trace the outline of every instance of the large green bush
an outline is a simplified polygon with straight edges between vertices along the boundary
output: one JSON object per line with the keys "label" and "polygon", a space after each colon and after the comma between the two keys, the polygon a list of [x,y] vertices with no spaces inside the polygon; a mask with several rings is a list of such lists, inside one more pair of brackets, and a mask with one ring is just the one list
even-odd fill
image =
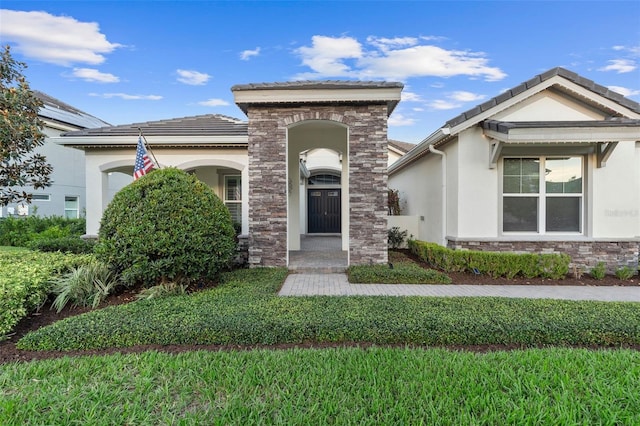
{"label": "large green bush", "polygon": [[105,211],[102,219],[98,243],[95,249],[97,258],[111,267],[117,273],[124,284],[129,286],[140,283],[147,287],[166,281],[186,282],[215,279],[220,270],[228,264],[235,251],[235,233],[228,209],[206,184],[199,181],[193,176],[174,168],[166,168],[148,174],[119,191]]}

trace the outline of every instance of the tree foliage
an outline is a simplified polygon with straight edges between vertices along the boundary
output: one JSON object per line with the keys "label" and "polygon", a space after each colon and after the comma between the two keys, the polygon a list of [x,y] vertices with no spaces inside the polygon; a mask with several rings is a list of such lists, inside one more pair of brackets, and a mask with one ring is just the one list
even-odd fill
{"label": "tree foliage", "polygon": [[43,155],[33,152],[36,148],[44,144],[45,136],[42,130],[42,124],[38,117],[38,113],[43,104],[31,89],[22,72],[26,68],[26,64],[15,60],[11,55],[10,46],[5,46],[0,59],[0,206],[12,203],[31,202],[31,194],[20,187],[32,187],[37,190],[51,185],[50,176],[52,169]]}

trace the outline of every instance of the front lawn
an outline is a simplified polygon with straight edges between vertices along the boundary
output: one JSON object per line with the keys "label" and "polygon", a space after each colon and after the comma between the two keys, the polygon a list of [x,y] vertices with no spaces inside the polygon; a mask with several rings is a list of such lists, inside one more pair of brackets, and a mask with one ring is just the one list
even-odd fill
{"label": "front lawn", "polygon": [[452,425],[501,424],[570,425],[577,424],[640,424],[640,353],[627,350],[536,349],[482,354],[433,349],[378,348],[374,347],[312,350],[195,352],[173,355],[155,352],[97,357],[66,358],[21,364],[7,364],[0,369],[0,425],[29,424],[289,424],[293,425],[348,424],[387,425],[406,424]]}
{"label": "front lawn", "polygon": [[28,334],[18,342],[19,349],[36,350],[80,350],[153,344],[234,344],[242,345],[317,342],[364,342],[382,344],[461,345],[505,344],[510,345],[591,345],[614,346],[640,343],[640,304],[607,302],[481,298],[369,297],[333,297],[325,296],[303,297],[277,297],[277,292],[288,272],[283,269],[251,269],[235,271],[226,275],[220,287],[189,295],[161,298],[110,307],[63,320]]}

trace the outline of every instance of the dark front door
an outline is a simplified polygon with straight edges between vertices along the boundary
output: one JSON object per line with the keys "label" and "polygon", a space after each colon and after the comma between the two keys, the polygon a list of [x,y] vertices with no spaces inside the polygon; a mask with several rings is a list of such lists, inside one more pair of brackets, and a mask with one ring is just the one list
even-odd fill
{"label": "dark front door", "polygon": [[341,189],[310,189],[308,192],[308,233],[341,233]]}

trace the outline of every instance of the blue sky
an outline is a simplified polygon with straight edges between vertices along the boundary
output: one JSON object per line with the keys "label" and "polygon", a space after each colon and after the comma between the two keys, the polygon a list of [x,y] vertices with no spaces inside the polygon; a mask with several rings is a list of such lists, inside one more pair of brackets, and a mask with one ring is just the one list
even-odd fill
{"label": "blue sky", "polygon": [[31,86],[115,125],[212,113],[247,119],[235,105],[230,88],[236,84],[300,80],[384,80],[404,82],[403,99],[390,119],[389,138],[417,143],[454,116],[546,70],[560,65],[640,102],[640,1],[631,1],[317,1],[281,2],[265,1],[155,1],[1,1],[0,44],[10,44],[14,58],[27,63],[26,75]]}

